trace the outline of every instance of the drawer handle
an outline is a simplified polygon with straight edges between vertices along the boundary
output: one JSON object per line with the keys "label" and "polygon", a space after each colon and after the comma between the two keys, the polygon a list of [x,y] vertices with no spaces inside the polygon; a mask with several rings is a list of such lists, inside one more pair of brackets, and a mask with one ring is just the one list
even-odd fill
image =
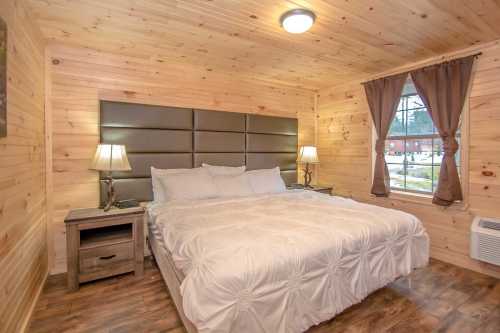
{"label": "drawer handle", "polygon": [[117,256],[115,255],[108,255],[110,256],[105,256],[99,257],[99,259],[104,260],[108,260],[113,258]]}

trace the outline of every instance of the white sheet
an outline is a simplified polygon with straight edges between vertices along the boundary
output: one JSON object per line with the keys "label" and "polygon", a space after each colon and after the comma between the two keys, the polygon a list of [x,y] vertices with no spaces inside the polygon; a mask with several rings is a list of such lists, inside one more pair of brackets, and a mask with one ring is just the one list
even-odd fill
{"label": "white sheet", "polygon": [[420,221],[411,214],[308,191],[298,191],[231,199],[214,199],[191,202],[175,202],[151,206],[150,213],[157,227],[161,229],[165,245],[172,254],[176,265],[185,275],[181,288],[185,314],[201,332],[266,332],[270,333],[299,332],[330,318],[351,305],[359,302],[371,292],[386,285],[401,275],[409,274],[413,268],[428,264],[429,238]]}

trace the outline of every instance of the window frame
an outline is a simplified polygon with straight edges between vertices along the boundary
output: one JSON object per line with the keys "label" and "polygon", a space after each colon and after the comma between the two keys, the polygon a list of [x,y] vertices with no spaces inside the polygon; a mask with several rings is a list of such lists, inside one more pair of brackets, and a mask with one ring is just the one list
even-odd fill
{"label": "window frame", "polygon": [[[463,196],[463,200],[455,203],[449,207],[458,207],[459,210],[467,209],[469,200],[469,124],[470,94],[471,84],[466,95],[459,126],[459,133],[458,137],[460,138],[459,147],[460,160],[459,169],[460,180]],[[421,204],[432,205],[432,199],[434,192],[429,192],[413,190],[407,190],[391,187],[391,192],[388,198]],[[371,142],[370,147],[371,169],[370,178],[372,182],[376,158],[375,145],[377,138],[377,133],[371,117],[370,116],[372,132],[369,137]],[[439,133],[428,135],[417,135],[399,136],[405,138],[421,139],[425,136],[433,137],[439,137]],[[394,139],[398,136],[387,136],[386,140]],[[410,93],[401,95],[401,98],[415,94]]]}
{"label": "window frame", "polygon": [[[395,135],[386,137],[386,141],[393,140],[402,142],[404,149],[403,156],[404,154],[404,159],[403,163],[396,163],[386,162],[387,165],[396,165],[404,167],[404,188],[391,186],[391,190],[407,193],[416,193],[418,194],[432,196],[434,193],[436,186],[434,182],[435,173],[435,168],[440,167],[441,163],[434,163],[434,154],[435,140],[442,140],[436,129],[432,122],[432,133],[428,134],[408,134],[409,129],[408,124],[409,111],[420,112],[428,112],[426,106],[418,107],[408,108],[408,101],[410,97],[417,96],[421,99],[417,92],[402,94],[400,97],[400,103],[402,99],[406,99],[401,110],[397,109],[396,113],[400,112],[404,112],[403,126],[405,129],[406,135]],[[408,166],[418,166],[431,167],[431,178],[430,183],[431,187],[431,191],[426,191],[407,188],[406,179],[408,175]],[[432,159],[431,163],[410,163],[407,159],[407,155],[408,141],[417,140],[427,140],[431,140],[432,154]],[[460,138],[460,126],[457,134],[457,138]],[[460,169],[461,164],[461,160],[457,165]],[[386,155],[384,152],[384,158]]]}

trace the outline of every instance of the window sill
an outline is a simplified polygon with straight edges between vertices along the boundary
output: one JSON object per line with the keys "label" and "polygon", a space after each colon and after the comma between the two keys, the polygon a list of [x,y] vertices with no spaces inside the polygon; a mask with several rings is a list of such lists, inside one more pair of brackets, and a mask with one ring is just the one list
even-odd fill
{"label": "window sill", "polygon": [[469,207],[469,203],[465,200],[460,202],[454,202],[451,206],[446,207],[433,204],[432,201],[433,196],[425,194],[418,193],[414,193],[392,190],[389,197],[382,199],[389,200],[395,200],[407,203],[412,203],[422,205],[431,206],[435,207],[439,209],[451,211],[467,211]]}
{"label": "window sill", "polygon": [[421,204],[432,205],[432,195],[425,194],[419,193],[413,193],[394,190],[393,189],[389,195],[389,199],[392,199],[413,202]]}

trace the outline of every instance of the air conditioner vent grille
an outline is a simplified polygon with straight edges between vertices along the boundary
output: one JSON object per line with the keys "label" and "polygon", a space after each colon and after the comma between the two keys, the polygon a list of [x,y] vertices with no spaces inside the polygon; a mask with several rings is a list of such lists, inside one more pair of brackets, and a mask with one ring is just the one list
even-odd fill
{"label": "air conditioner vent grille", "polygon": [[500,243],[499,239],[486,235],[479,235],[479,249],[480,257],[485,261],[492,263],[500,263]]}
{"label": "air conditioner vent grille", "polygon": [[500,266],[500,219],[490,218],[484,218],[477,216],[474,220],[471,226],[471,236],[470,251],[472,258]]}
{"label": "air conditioner vent grille", "polygon": [[479,224],[481,228],[482,227],[483,228],[495,230],[499,230],[500,232],[500,223],[492,221],[486,220],[481,220]]}

